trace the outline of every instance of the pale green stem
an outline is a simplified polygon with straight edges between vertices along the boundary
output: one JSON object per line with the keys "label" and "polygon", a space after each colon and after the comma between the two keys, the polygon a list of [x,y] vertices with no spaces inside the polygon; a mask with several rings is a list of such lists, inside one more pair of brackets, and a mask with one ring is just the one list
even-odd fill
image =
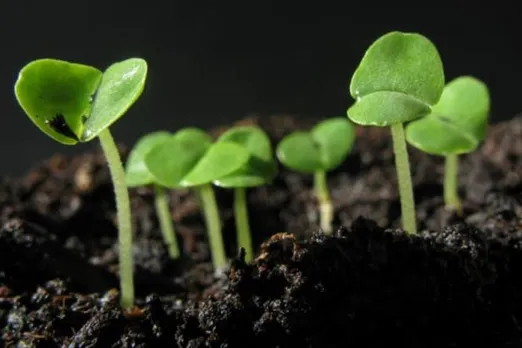
{"label": "pale green stem", "polygon": [[131,214],[129,194],[125,179],[125,172],[118,149],[108,128],[106,128],[98,136],[107,161],[112,179],[114,189],[117,212],[119,253],[120,297],[121,306],[125,309],[131,308],[134,304],[133,254],[132,249],[133,242]]}
{"label": "pale green stem", "polygon": [[215,270],[219,272],[225,268],[227,262],[221,228],[221,221],[217,204],[214,191],[211,184],[205,184],[198,187],[200,198],[208,232],[209,243],[212,257],[212,260]]}
{"label": "pale green stem", "polygon": [[444,198],[445,204],[448,208],[452,208],[460,212],[462,208],[462,204],[458,195],[458,181],[459,159],[458,155],[454,154],[446,155],[445,162],[444,187]]}
{"label": "pale green stem", "polygon": [[167,245],[169,254],[172,259],[176,259],[180,256],[180,252],[177,240],[169,207],[168,196],[167,191],[161,186],[156,184],[154,185],[155,199],[155,206],[160,225],[160,227]]}
{"label": "pale green stem", "polygon": [[406,233],[413,234],[417,234],[416,217],[414,197],[411,175],[408,155],[405,138],[403,125],[402,123],[398,123],[391,126],[391,130],[393,142],[393,148],[394,152],[400,198],[401,206],[401,212],[403,229]]}
{"label": "pale green stem", "polygon": [[243,247],[245,250],[245,261],[249,263],[253,261],[253,249],[249,224],[249,220],[247,207],[246,190],[245,188],[235,188],[234,193],[234,210],[236,226],[237,238],[239,247]]}
{"label": "pale green stem", "polygon": [[331,200],[327,182],[326,171],[317,171],[314,175],[314,184],[315,194],[317,198],[319,203],[320,219],[320,226],[322,230],[325,234],[332,234],[332,224],[334,212],[333,205]]}

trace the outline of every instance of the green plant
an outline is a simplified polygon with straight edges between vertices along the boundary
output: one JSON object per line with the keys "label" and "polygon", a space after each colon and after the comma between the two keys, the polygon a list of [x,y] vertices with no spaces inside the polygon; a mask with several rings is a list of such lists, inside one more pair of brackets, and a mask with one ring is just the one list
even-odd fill
{"label": "green plant", "polygon": [[461,212],[462,206],[458,193],[458,156],[475,150],[486,135],[490,105],[490,99],[487,86],[479,80],[471,76],[463,76],[455,79],[447,84],[438,103],[432,107],[432,111],[428,116],[410,123],[406,128],[406,139],[410,144],[427,153],[445,157],[444,190],[444,199],[446,207]]}
{"label": "green plant", "polygon": [[219,272],[223,270],[226,264],[226,255],[221,232],[221,222],[213,188],[212,182],[237,170],[247,162],[249,155],[244,148],[236,144],[225,142],[213,143],[209,135],[202,130],[195,128],[186,128],[177,132],[172,136],[156,145],[145,155],[145,163],[149,171],[160,185],[173,189],[186,188],[193,188],[199,196],[207,227],[212,258],[215,269]]}
{"label": "green plant", "polygon": [[404,132],[403,123],[423,117],[430,113],[432,105],[438,102],[444,87],[445,79],[442,61],[436,48],[430,40],[419,34],[394,31],[386,34],[379,38],[368,48],[354,74],[350,84],[350,94],[356,101],[347,111],[348,117],[355,123],[365,126],[391,127],[402,213],[402,222],[405,233],[417,234],[414,198],[409,162]]}
{"label": "green plant", "polygon": [[[270,139],[263,130],[255,126],[242,126],[229,129],[218,138],[217,142],[224,142],[237,144],[248,151],[249,157],[248,161],[239,169],[225,176],[223,176],[213,181],[214,184],[221,187],[234,189],[234,212],[236,225],[238,245],[244,248],[246,253],[245,260],[249,262],[253,261],[254,250],[252,244],[250,228],[247,207],[246,188],[251,187],[259,186],[270,183],[277,173],[277,164],[274,159],[272,147]],[[241,153],[236,156],[242,156]]]}
{"label": "green plant", "polygon": [[154,146],[170,138],[172,134],[165,131],[158,131],[146,135],[139,139],[129,154],[126,166],[126,182],[129,187],[134,187],[152,185],[154,189],[154,194],[155,206],[161,230],[168,248],[168,251],[171,258],[175,259],[180,256],[180,252],[169,208],[168,195],[164,187],[155,181],[154,177],[149,171],[145,163],[145,156]]}
{"label": "green plant", "polygon": [[314,174],[314,182],[315,194],[319,201],[320,213],[320,226],[323,231],[329,235],[332,231],[332,223],[334,211],[327,183],[327,172],[336,168],[344,161],[352,147],[355,139],[355,127],[348,119],[336,117],[322,121],[314,127],[309,132],[303,131],[296,131],[288,135],[279,142],[276,152],[279,161],[287,167],[298,172]]}
{"label": "green plant", "polygon": [[98,137],[107,160],[112,178],[117,208],[121,296],[121,306],[126,309],[133,306],[134,298],[131,215],[128,191],[125,181],[125,173],[117,147],[108,128],[123,115],[142,93],[147,75],[147,62],[137,57],[112,64],[104,73],[91,66],[53,59],[41,59],[31,62],[22,68],[15,84],[15,95],[21,107],[37,127],[54,140],[66,145],[72,145],[89,141]]}

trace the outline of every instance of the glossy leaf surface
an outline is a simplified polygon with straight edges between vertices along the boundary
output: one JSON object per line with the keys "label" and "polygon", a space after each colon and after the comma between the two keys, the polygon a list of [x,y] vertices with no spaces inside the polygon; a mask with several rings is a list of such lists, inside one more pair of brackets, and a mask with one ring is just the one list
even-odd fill
{"label": "glossy leaf surface", "polygon": [[95,93],[100,83],[102,76],[102,72],[94,67],[55,59],[39,59],[28,64],[22,68],[15,84],[15,95],[20,105],[27,115],[36,126],[47,135],[56,141],[66,145],[73,145],[78,143],[84,129],[84,123],[91,113],[91,107],[92,97]]}
{"label": "glossy leaf surface", "polygon": [[430,106],[438,102],[444,86],[445,80],[442,62],[437,49],[430,40],[419,34],[394,31],[384,35],[377,40],[368,48],[352,78],[350,86],[350,93],[356,101],[348,110],[347,115],[354,123],[370,126],[388,126],[413,120],[426,115],[430,110]]}

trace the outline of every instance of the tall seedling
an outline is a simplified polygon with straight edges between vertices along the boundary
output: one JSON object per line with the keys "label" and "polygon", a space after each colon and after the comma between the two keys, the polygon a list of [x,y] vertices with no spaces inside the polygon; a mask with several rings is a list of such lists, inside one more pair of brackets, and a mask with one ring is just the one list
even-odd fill
{"label": "tall seedling", "polygon": [[147,72],[147,62],[139,58],[132,58],[111,65],[104,73],[90,66],[54,59],[40,59],[29,63],[21,69],[14,88],[16,97],[20,105],[32,122],[43,132],[56,141],[66,145],[73,145],[90,141],[95,138],[99,139],[107,160],[112,178],[117,206],[121,299],[122,308],[133,307],[134,297],[131,215],[128,191],[125,181],[125,173],[117,147],[108,128],[125,113],[141,94],[144,88]]}
{"label": "tall seedling", "polygon": [[378,39],[369,47],[356,70],[352,78],[350,86],[350,93],[356,101],[347,111],[348,117],[355,123],[365,126],[390,127],[392,135],[401,205],[403,230],[407,233],[416,234],[417,230],[413,189],[403,124],[425,116],[429,114],[432,106],[439,101],[445,84],[445,80],[442,61],[436,48],[426,37],[416,33],[406,33],[394,31],[384,35]]}

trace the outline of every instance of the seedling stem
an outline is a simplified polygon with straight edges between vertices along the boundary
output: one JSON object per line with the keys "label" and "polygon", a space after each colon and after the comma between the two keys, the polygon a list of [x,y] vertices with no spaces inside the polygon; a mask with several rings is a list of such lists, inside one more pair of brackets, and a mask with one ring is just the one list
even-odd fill
{"label": "seedling stem", "polygon": [[253,249],[250,230],[249,225],[249,221],[247,207],[246,192],[245,188],[242,187],[234,189],[234,211],[236,226],[238,242],[239,246],[245,249],[246,254],[245,257],[245,261],[249,263],[253,261]]}
{"label": "seedling stem", "polygon": [[444,187],[444,196],[445,206],[455,209],[460,212],[462,208],[462,204],[458,195],[458,180],[459,158],[457,154],[448,154],[445,158],[445,164]]}
{"label": "seedling stem", "polygon": [[155,202],[155,206],[159,221],[160,225],[168,250],[169,254],[172,259],[176,259],[180,256],[180,252],[174,229],[171,215],[169,207],[168,196],[167,191],[160,185],[154,183]]}
{"label": "seedling stem", "polygon": [[319,202],[320,218],[320,226],[324,233],[331,234],[332,230],[331,224],[333,219],[333,207],[328,188],[326,176],[326,171],[317,171],[314,175],[314,180],[315,192]]}
{"label": "seedling stem", "polygon": [[413,188],[411,178],[409,161],[405,138],[403,123],[397,123],[390,126],[391,128],[393,147],[395,156],[397,176],[400,196],[401,198],[401,211],[403,227],[404,231],[409,234],[417,234]]}
{"label": "seedling stem", "polygon": [[118,233],[119,252],[120,282],[121,295],[120,299],[121,305],[124,309],[128,309],[132,307],[134,303],[133,257],[132,256],[132,232],[131,213],[129,195],[126,183],[124,169],[118,149],[110,132],[109,128],[105,128],[98,136],[107,161],[112,179],[114,190],[117,209]]}
{"label": "seedling stem", "polygon": [[201,202],[208,231],[208,235],[212,257],[213,265],[218,273],[223,270],[226,265],[226,258],[223,240],[221,230],[221,221],[214,191],[211,184],[202,184],[198,189]]}

